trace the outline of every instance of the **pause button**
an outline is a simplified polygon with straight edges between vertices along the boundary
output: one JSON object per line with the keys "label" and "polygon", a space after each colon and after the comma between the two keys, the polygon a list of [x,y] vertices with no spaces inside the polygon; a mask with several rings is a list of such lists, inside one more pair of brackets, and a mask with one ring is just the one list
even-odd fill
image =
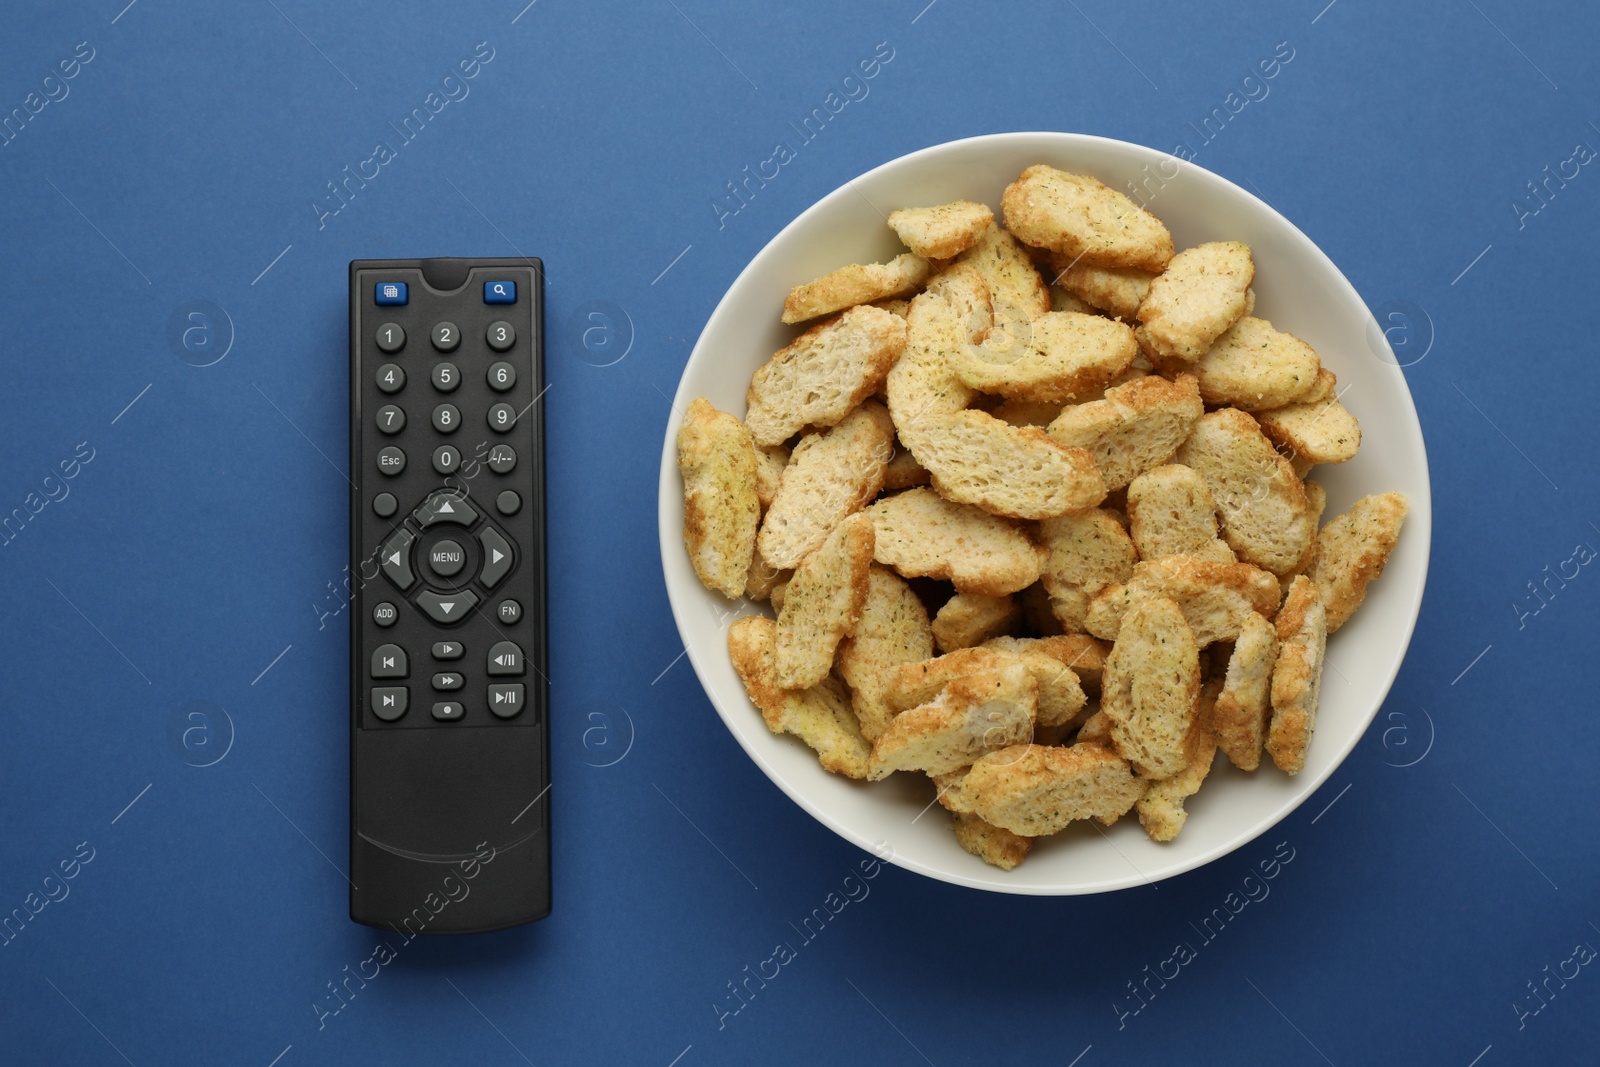
{"label": "pause button", "polygon": [[499,718],[508,719],[515,717],[522,711],[525,695],[525,686],[521,683],[488,685],[487,700],[490,711]]}

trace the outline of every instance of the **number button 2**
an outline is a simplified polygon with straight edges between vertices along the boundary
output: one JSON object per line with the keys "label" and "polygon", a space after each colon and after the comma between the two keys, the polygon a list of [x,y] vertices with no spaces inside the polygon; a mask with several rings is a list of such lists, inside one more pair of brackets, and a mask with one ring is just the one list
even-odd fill
{"label": "number button 2", "polygon": [[454,323],[446,321],[436,324],[432,331],[432,343],[434,348],[442,352],[449,352],[455,350],[460,342],[460,332]]}

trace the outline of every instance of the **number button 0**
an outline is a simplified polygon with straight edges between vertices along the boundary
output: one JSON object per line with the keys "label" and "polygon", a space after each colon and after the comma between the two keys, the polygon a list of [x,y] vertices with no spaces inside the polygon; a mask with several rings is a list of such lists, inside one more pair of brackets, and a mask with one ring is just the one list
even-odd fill
{"label": "number button 0", "polygon": [[460,331],[453,322],[440,322],[433,327],[432,334],[432,343],[434,348],[442,352],[449,352],[455,350],[460,342]]}
{"label": "number button 0", "polygon": [[377,411],[376,420],[377,427],[383,434],[394,435],[404,428],[406,420],[405,412],[396,405],[385,405]]}
{"label": "number button 0", "polygon": [[503,352],[508,350],[515,344],[515,331],[511,324],[503,320],[497,320],[489,325],[486,334],[487,343],[492,350]]}
{"label": "number button 0", "polygon": [[460,455],[457,449],[449,445],[441,445],[434,451],[432,459],[434,469],[441,475],[448,475],[454,473],[460,466]]}
{"label": "number button 0", "polygon": [[385,394],[392,394],[401,390],[404,386],[406,377],[403,369],[394,363],[387,363],[379,367],[375,376],[377,388]]}
{"label": "number button 0", "polygon": [[406,339],[404,330],[398,324],[390,322],[379,326],[376,335],[376,343],[380,350],[386,353],[394,353],[403,348]]}
{"label": "number button 0", "polygon": [[490,408],[487,414],[487,420],[490,427],[493,431],[502,433],[507,432],[513,427],[516,420],[516,412],[509,403],[497,403]]}
{"label": "number button 0", "polygon": [[487,380],[490,388],[498,392],[504,392],[510,390],[516,383],[516,372],[514,367],[510,362],[498,361],[491,365],[487,373]]}
{"label": "number button 0", "polygon": [[432,421],[435,428],[441,433],[452,433],[459,427],[460,419],[460,412],[453,404],[440,404],[433,412]]}
{"label": "number button 0", "polygon": [[458,387],[460,380],[460,374],[458,369],[453,363],[443,362],[436,365],[432,372],[433,385],[438,391],[447,393],[453,391]]}

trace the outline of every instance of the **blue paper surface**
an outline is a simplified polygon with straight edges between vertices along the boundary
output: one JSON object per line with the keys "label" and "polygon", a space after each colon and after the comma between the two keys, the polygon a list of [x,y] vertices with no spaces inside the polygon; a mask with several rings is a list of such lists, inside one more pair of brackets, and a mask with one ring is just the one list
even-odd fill
{"label": "blue paper surface", "polygon": [[[22,910],[0,943],[0,1060],[9,1063],[975,1063],[1529,1063],[1591,1063],[1600,985],[1593,647],[1600,611],[1594,433],[1592,270],[1600,197],[1596,10],[1584,4],[1247,2],[1155,10],[1110,4],[815,3],[778,10],[724,2],[243,3],[96,0],[10,9],[0,44],[0,194],[5,204],[3,514],[4,632],[5,738],[0,747],[0,916]],[[1108,896],[1038,900],[972,892],[887,867],[864,879],[861,854],[787,800],[736,747],[684,662],[660,575],[654,498],[667,403],[699,330],[736,272],[793,216],[843,181],[902,153],[964,135],[1057,128],[1194,151],[1197,162],[1257,192],[1320,243],[1381,317],[1402,357],[1428,442],[1436,519],[1430,584],[1406,665],[1372,729],[1319,795],[1261,840],[1188,876]],[[555,911],[543,924],[497,935],[394,943],[391,963],[369,962],[383,936],[346,919],[346,262],[355,257],[539,255],[546,262]],[[726,192],[833,91],[849,102],[747,202]],[[1265,85],[1246,76],[1285,50],[1293,55]],[[860,61],[887,55],[873,80],[845,83]]]}

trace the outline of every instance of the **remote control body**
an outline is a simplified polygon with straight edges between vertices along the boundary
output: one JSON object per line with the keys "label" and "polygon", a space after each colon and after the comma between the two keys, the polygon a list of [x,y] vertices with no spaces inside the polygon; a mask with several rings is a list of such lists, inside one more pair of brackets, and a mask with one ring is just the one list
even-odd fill
{"label": "remote control body", "polygon": [[354,260],[350,265],[351,464],[350,915],[354,921],[410,934],[482,932],[541,919],[551,908],[542,390],[542,266],[537,259]]}

